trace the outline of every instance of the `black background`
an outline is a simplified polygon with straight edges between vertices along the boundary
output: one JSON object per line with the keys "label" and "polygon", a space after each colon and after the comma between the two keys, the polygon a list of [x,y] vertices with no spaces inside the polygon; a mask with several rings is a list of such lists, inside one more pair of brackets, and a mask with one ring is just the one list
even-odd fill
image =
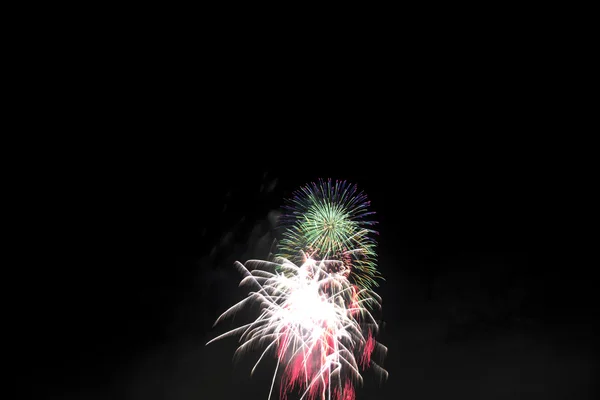
{"label": "black background", "polygon": [[[358,390],[357,399],[499,398],[556,399],[594,398],[593,283],[587,266],[566,251],[573,232],[564,227],[566,150],[550,148],[556,117],[543,99],[554,91],[540,65],[528,63],[524,50],[501,52],[487,40],[462,50],[448,44],[435,51],[416,45],[402,63],[382,50],[363,57],[380,67],[368,71],[342,63],[331,66],[292,54],[279,67],[248,69],[216,57],[201,74],[197,60],[175,50],[164,69],[148,68],[146,63],[121,64],[116,73],[101,67],[94,84],[103,88],[93,102],[74,106],[67,120],[50,112],[45,121],[85,133],[85,139],[66,139],[45,156],[51,160],[32,166],[24,203],[33,219],[24,229],[33,239],[18,270],[23,288],[17,302],[20,358],[15,368],[23,378],[23,390],[58,398],[189,399],[266,399],[273,365],[268,362],[250,379],[253,353],[237,364],[232,361],[235,339],[203,345],[231,324],[211,327],[218,314],[244,296],[233,262],[247,256],[266,257],[258,239],[269,235],[269,219],[295,188],[320,178],[347,179],[367,192],[379,222],[379,267],[386,280],[378,290],[383,298],[381,342],[390,348],[384,365],[391,377],[380,387],[371,372],[365,372],[365,387]],[[294,74],[281,66],[290,61],[299,68]]]}

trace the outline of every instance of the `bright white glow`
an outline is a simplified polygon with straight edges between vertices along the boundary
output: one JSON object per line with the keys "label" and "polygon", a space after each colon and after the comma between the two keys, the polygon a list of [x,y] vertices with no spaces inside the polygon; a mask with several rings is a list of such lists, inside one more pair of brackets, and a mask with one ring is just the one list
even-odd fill
{"label": "bright white glow", "polygon": [[[303,381],[304,393],[301,398],[314,396],[313,389],[324,394],[326,381],[328,390],[331,394],[330,386],[337,385],[341,391],[341,374],[357,381],[363,382],[354,353],[355,349],[366,349],[371,338],[364,338],[362,324],[368,326],[370,331],[377,331],[377,324],[365,305],[369,302],[378,307],[381,299],[368,289],[358,289],[348,281],[346,273],[329,272],[339,268],[328,268],[336,262],[324,260],[316,261],[307,256],[303,265],[297,266],[284,259],[277,263],[253,260],[246,264],[258,264],[261,268],[250,270],[240,263],[235,263],[245,276],[239,285],[252,284],[257,290],[222,314],[214,324],[236,312],[248,302],[258,302],[261,306],[260,316],[253,322],[225,333],[207,343],[229,336],[239,334],[241,344],[235,353],[239,353],[258,345],[266,346],[255,367],[269,351],[277,351],[278,364],[285,365],[289,379],[288,385],[294,386],[294,382]],[[385,352],[387,348],[377,343],[380,349]],[[338,376],[337,381],[331,382],[334,376]]]}

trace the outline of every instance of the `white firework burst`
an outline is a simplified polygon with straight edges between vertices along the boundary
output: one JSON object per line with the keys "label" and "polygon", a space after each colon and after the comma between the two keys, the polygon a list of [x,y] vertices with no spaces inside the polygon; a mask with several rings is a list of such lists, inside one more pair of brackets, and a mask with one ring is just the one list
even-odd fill
{"label": "white firework burst", "polygon": [[371,290],[354,285],[348,279],[348,270],[340,260],[314,260],[303,253],[304,264],[298,266],[282,257],[273,262],[253,260],[247,262],[251,269],[236,261],[236,265],[244,275],[239,285],[251,285],[255,288],[247,297],[224,312],[216,321],[215,325],[248,304],[259,304],[261,310],[259,316],[252,322],[224,333],[206,344],[233,335],[239,335],[241,344],[236,351],[236,356],[256,346],[265,347],[253,368],[252,374],[266,354],[276,354],[277,362],[269,395],[271,399],[278,369],[283,368],[280,396],[285,397],[285,392],[298,387],[302,392],[302,399],[354,399],[354,382],[362,383],[361,368],[372,367],[386,378],[388,373],[370,358],[375,349],[384,353],[388,350],[374,340],[373,334],[377,332],[378,325],[370,310],[381,306],[381,298]]}

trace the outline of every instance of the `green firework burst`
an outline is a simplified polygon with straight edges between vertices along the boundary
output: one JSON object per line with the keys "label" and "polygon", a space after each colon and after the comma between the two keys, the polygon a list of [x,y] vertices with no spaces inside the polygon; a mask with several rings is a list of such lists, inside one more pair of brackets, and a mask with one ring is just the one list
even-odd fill
{"label": "green firework burst", "polygon": [[354,282],[361,287],[370,288],[377,285],[376,279],[381,278],[377,268],[376,242],[373,236],[378,233],[372,227],[377,223],[370,218],[375,213],[368,210],[370,203],[364,193],[358,191],[356,185],[351,185],[344,181],[321,181],[306,185],[294,193],[292,198],[287,201],[281,223],[283,230],[283,238],[279,245],[279,256],[301,263],[305,253],[314,258],[321,259],[340,260]]}

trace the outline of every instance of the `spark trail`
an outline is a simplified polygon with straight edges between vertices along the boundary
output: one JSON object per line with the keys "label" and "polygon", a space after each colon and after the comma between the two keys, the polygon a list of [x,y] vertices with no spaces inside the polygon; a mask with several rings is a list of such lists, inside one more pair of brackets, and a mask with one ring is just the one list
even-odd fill
{"label": "spark trail", "polygon": [[[243,307],[256,302],[260,304],[261,313],[253,322],[224,333],[207,343],[237,334],[241,343],[236,352],[236,356],[258,346],[264,349],[253,369],[252,374],[264,356],[270,353],[275,354],[278,360],[278,369],[283,367],[284,373],[281,382],[280,397],[285,399],[287,390],[300,389],[303,399],[354,399],[354,382],[362,383],[361,369],[373,366],[387,376],[386,372],[371,359],[371,355],[376,349],[385,353],[388,349],[375,341],[373,334],[377,332],[378,325],[369,308],[380,307],[381,298],[368,289],[361,289],[350,283],[337,260],[314,260],[308,257],[300,267],[284,259],[278,259],[279,263],[255,260],[248,261],[247,265],[256,267],[251,270],[239,262],[235,264],[244,275],[239,286],[250,285],[254,288],[247,297],[224,312],[217,320],[215,324],[239,311]],[[271,398],[277,370],[274,374],[269,400]],[[367,308],[367,302],[373,307]]]}

